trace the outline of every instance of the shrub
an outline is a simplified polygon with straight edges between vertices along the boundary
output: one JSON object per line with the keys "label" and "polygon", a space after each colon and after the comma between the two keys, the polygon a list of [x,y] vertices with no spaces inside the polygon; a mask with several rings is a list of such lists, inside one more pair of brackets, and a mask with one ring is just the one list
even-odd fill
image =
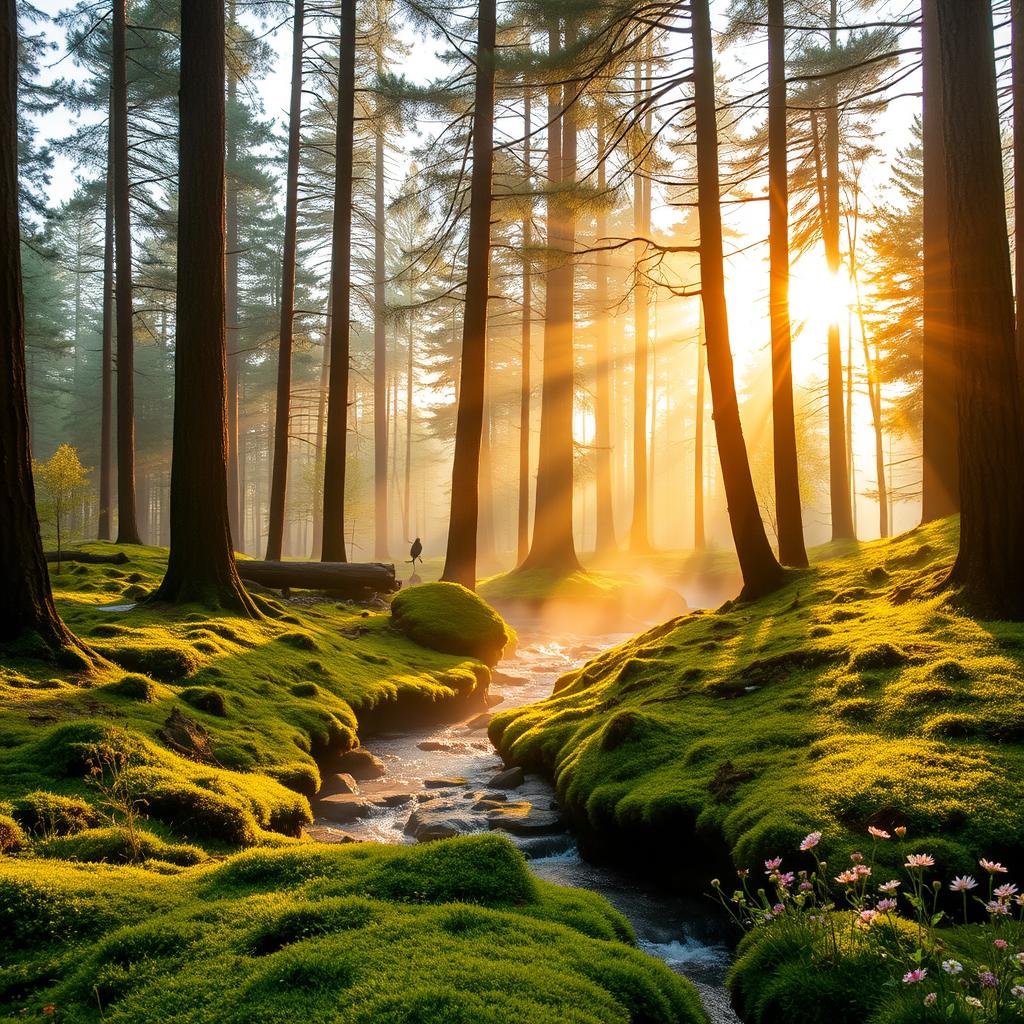
{"label": "shrub", "polygon": [[95,863],[130,863],[156,860],[180,866],[192,866],[207,859],[205,853],[196,846],[168,843],[149,832],[137,830],[133,836],[125,827],[113,826],[107,828],[89,829],[72,836],[56,837],[39,843],[36,848],[37,854],[46,857]]}
{"label": "shrub", "polygon": [[26,835],[16,820],[8,814],[0,814],[0,854],[14,853],[24,848],[28,842]]}
{"label": "shrub", "polygon": [[42,791],[34,791],[14,802],[14,816],[23,827],[33,834],[46,837],[71,835],[95,824],[98,819],[97,813],[87,802],[80,798],[62,796]]}

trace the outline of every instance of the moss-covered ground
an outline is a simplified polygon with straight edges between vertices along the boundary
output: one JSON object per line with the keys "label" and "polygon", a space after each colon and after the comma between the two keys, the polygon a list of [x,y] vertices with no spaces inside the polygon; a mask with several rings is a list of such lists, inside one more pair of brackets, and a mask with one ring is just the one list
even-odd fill
{"label": "moss-covered ground", "polygon": [[215,864],[159,872],[7,858],[0,867],[0,1011],[8,1020],[47,1016],[65,1022],[236,1024],[307,1021],[394,1024],[481,1024],[531,1021],[535,1024],[699,1024],[706,1021],[693,987],[632,947],[630,926],[599,897],[533,880],[521,855],[505,840],[489,835],[414,848],[358,845],[249,851]]}
{"label": "moss-covered ground", "polygon": [[[78,676],[18,651],[6,651],[0,660],[0,802],[10,803],[23,826],[40,835],[55,830],[25,802],[37,792],[101,803],[105,795],[85,781],[98,745],[114,750],[130,774],[125,787],[146,804],[147,827],[171,830],[189,840],[234,846],[295,836],[309,817],[308,798],[319,788],[318,758],[357,745],[357,721],[400,707],[412,714],[483,692],[489,680],[488,669],[474,659],[426,650],[393,628],[389,613],[311,597],[286,604],[258,596],[266,619],[254,621],[195,608],[156,607],[143,603],[129,610],[103,611],[137,601],[155,587],[163,572],[165,553],[154,548],[128,547],[129,562],[123,565],[68,563],[52,577],[58,608],[71,628],[107,659],[110,666],[89,676]],[[88,545],[90,551],[116,550],[111,546]]]}
{"label": "moss-covered ground", "polygon": [[489,732],[506,759],[552,774],[567,811],[593,840],[630,845],[644,856],[697,865],[687,881],[698,889],[706,887],[709,851],[731,856],[737,865],[755,865],[762,857],[791,848],[809,831],[822,829],[841,857],[861,843],[867,825],[906,825],[946,872],[970,869],[979,854],[1021,861],[1024,847],[1024,626],[970,619],[936,589],[955,555],[956,523],[950,520],[913,531],[894,540],[818,550],[811,570],[790,572],[786,586],[767,600],[674,618],[561,679],[551,700],[496,715]]}

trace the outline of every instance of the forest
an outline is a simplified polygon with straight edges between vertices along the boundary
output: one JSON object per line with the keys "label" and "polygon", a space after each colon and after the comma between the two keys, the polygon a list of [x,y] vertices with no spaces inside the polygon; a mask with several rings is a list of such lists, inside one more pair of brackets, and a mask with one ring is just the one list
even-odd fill
{"label": "forest", "polygon": [[1024,1017],[1024,745],[1024,200],[1024,0],[0,0],[0,1021],[390,1024],[1007,1024]]}

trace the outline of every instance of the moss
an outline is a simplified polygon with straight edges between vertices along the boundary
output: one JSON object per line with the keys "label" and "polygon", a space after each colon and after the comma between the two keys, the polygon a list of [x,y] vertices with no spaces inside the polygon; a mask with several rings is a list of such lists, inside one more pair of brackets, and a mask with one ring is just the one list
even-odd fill
{"label": "moss", "polygon": [[190,687],[181,691],[180,697],[192,707],[208,714],[223,718],[228,717],[228,705],[224,693],[217,689],[206,687]]}
{"label": "moss", "polygon": [[0,854],[14,853],[28,845],[28,839],[18,822],[11,815],[0,813]]}
{"label": "moss", "polygon": [[155,702],[160,694],[160,690],[152,680],[143,675],[129,674],[114,682],[106,684],[105,688],[107,692],[127,699],[149,703]]}
{"label": "moss", "polygon": [[493,667],[500,659],[504,650],[515,642],[515,633],[492,607],[466,588],[454,583],[438,582],[419,585],[401,591],[392,599],[391,612],[395,627],[414,641],[435,650],[472,656]]}
{"label": "moss", "polygon": [[[1024,625],[978,621],[951,607],[931,586],[914,599],[894,603],[893,592],[952,562],[958,524],[953,520],[935,523],[893,540],[815,550],[811,569],[790,572],[782,590],[756,603],[729,603],[717,611],[669,620],[562,678],[547,701],[495,714],[488,729],[505,760],[548,773],[556,783],[562,805],[579,824],[610,841],[646,830],[656,844],[658,829],[693,828],[712,850],[727,849],[738,866],[748,867],[822,828],[840,857],[860,847],[868,823],[906,824],[923,848],[944,846],[947,862],[967,871],[980,855],[1024,856],[1024,645]],[[818,628],[821,618],[848,614],[841,627]]]}
{"label": "moss", "polygon": [[98,815],[91,805],[81,798],[63,796],[36,790],[14,801],[14,814],[19,823],[27,830],[39,836],[64,836],[73,834],[87,828],[96,823]]}
{"label": "moss", "polygon": [[629,926],[606,902],[590,893],[562,889],[532,879],[520,854],[504,839],[487,836],[416,848],[362,845],[259,850],[168,874],[125,867],[14,859],[0,867],[0,950],[7,966],[0,980],[0,1012],[14,1017],[53,1003],[68,1020],[96,1020],[98,1001],[105,1020],[143,1024],[310,1020],[357,1024],[504,1024],[508,1022],[599,1024],[707,1024],[694,988],[660,962],[635,950]]}
{"label": "moss", "polygon": [[168,843],[147,830],[137,831],[134,843],[126,827],[108,827],[82,831],[72,836],[54,837],[37,844],[33,851],[41,856],[73,861],[116,864],[121,863],[155,861],[181,866],[191,866],[202,862],[208,857],[203,850],[195,846]]}

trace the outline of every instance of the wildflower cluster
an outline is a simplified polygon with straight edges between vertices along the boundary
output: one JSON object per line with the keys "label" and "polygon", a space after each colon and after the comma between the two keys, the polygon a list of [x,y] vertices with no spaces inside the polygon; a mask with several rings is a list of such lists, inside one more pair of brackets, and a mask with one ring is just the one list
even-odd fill
{"label": "wildflower cluster", "polygon": [[[1024,898],[1002,864],[982,858],[978,865],[987,884],[970,875],[958,875],[945,885],[938,878],[929,878],[936,861],[928,852],[904,852],[905,826],[888,831],[871,825],[868,830],[870,853],[852,852],[849,865],[835,870],[820,856],[821,832],[811,832],[799,845],[799,851],[812,857],[814,868],[788,870],[780,856],[764,861],[765,884],[757,884],[747,869],[738,870],[739,886],[728,896],[717,878],[712,883],[715,893],[734,921],[745,930],[767,928],[802,932],[818,955],[834,961],[856,949],[876,952],[881,961],[895,964],[891,988],[903,998],[918,999],[926,1012],[921,1019],[959,1015],[983,1022],[1024,1018]],[[876,877],[875,855],[879,845],[895,841],[902,864],[901,877]],[[959,900],[959,912],[952,915],[940,907],[944,887]],[[950,945],[972,951],[957,958],[948,954]],[[901,967],[892,954],[895,947],[905,959]],[[985,923],[969,924],[975,904],[974,917]]]}

